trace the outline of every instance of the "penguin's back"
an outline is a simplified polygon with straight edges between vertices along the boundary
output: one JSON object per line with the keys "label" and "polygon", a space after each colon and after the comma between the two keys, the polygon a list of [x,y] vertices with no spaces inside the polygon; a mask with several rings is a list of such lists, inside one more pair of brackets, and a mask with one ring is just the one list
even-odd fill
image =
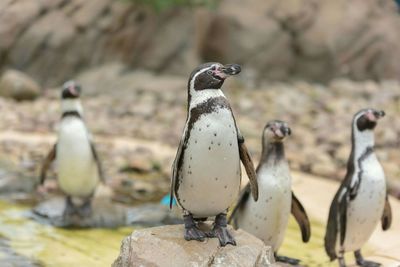
{"label": "penguin's back", "polygon": [[209,113],[201,115],[191,126],[188,131],[188,137],[184,149],[184,155],[177,193],[177,200],[182,207],[190,212],[196,217],[209,217],[214,216],[226,210],[236,198],[240,187],[240,163],[238,143],[236,125],[230,108],[218,108]]}
{"label": "penguin's back", "polygon": [[56,153],[59,184],[61,188],[67,195],[79,197],[88,197],[93,193],[99,180],[98,172],[92,152],[90,141],[86,127],[83,121],[77,117],[66,117],[61,121],[59,132]]}

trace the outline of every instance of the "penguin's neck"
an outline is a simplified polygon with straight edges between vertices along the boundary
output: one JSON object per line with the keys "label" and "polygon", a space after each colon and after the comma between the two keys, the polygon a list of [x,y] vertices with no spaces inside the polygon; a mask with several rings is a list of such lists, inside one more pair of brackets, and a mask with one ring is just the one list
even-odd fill
{"label": "penguin's neck", "polygon": [[362,131],[357,130],[359,129],[354,128],[353,133],[352,151],[353,151],[355,160],[359,159],[366,151],[366,150],[374,147],[374,134],[373,130],[369,130],[369,129]]}
{"label": "penguin's neck", "polygon": [[285,160],[285,155],[284,146],[283,142],[275,141],[276,142],[263,141],[262,155],[261,156],[260,163],[262,164],[273,165],[277,165],[280,163],[284,160]]}
{"label": "penguin's neck", "polygon": [[198,90],[198,91],[192,88],[189,91],[188,100],[189,110],[203,103],[212,98],[221,97],[225,97],[221,89],[210,89]]}
{"label": "penguin's neck", "polygon": [[61,105],[62,113],[64,114],[72,112],[76,112],[81,116],[83,116],[83,109],[81,103],[79,99],[64,99],[61,101]]}

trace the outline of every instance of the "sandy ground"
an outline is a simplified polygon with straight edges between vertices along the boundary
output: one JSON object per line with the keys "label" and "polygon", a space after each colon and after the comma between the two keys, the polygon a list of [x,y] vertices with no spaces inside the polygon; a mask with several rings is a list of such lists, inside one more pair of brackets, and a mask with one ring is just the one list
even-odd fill
{"label": "sandy ground", "polygon": [[[293,178],[293,188],[296,195],[300,197],[303,204],[307,209],[309,216],[321,221],[325,226],[328,216],[330,204],[339,186],[337,182],[321,179],[317,177],[308,175],[303,173],[296,172],[292,174]],[[390,197],[391,208],[392,206],[393,219],[391,227],[388,231],[382,231],[379,224],[368,243],[368,247],[372,248],[372,252],[365,256],[370,260],[379,262],[388,267],[396,267],[400,266],[400,218],[398,212],[400,209],[400,201]]]}

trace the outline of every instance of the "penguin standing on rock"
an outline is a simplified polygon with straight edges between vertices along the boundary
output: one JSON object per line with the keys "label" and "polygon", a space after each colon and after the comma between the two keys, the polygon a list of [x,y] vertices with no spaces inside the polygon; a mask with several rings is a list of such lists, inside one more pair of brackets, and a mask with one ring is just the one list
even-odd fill
{"label": "penguin standing on rock", "polygon": [[276,254],[283,241],[285,232],[288,222],[290,213],[293,214],[301,229],[303,242],[308,242],[311,234],[310,225],[307,215],[302,205],[291,190],[291,177],[288,163],[285,158],[284,147],[284,139],[292,133],[286,122],[275,120],[270,122],[265,126],[262,136],[262,153],[260,162],[257,168],[257,178],[259,185],[259,189],[260,199],[256,202],[249,198],[249,186],[245,187],[242,192],[236,205],[233,210],[229,221],[232,221],[235,228],[240,228],[248,232],[261,239],[267,245],[271,246],[273,250],[277,261],[298,265],[299,260],[277,255]]}
{"label": "penguin standing on rock", "polygon": [[[170,204],[174,195],[179,206],[183,209],[185,229],[184,236],[185,240],[195,240],[202,241],[207,237],[218,237],[221,247],[229,244],[236,245],[235,240],[227,229],[226,211],[235,199],[240,190],[241,174],[240,162],[241,160],[249,177],[254,200],[258,199],[258,188],[253,163],[250,157],[242,136],[237,126],[229,103],[221,90],[222,85],[227,77],[238,74],[241,70],[240,66],[236,64],[223,65],[219,63],[207,63],[198,67],[191,73],[188,83],[188,114],[186,123],[173,166]],[[216,215],[212,231],[206,233],[198,228],[197,222]]]}
{"label": "penguin standing on rock", "polygon": [[325,249],[331,260],[338,258],[340,267],[345,267],[344,252],[354,251],[356,262],[359,266],[370,267],[380,266],[381,264],[365,260],[362,256],[360,249],[367,242],[380,219],[382,223],[382,229],[386,230],[390,227],[392,218],[390,205],[388,200],[385,177],[382,167],[377,158],[374,152],[374,129],[379,119],[385,115],[384,111],[380,111],[373,109],[363,109],[356,113],[352,122],[352,144],[351,153],[347,165],[347,172],[345,177],[331,204],[325,238]]}
{"label": "penguin standing on rock", "polygon": [[47,171],[52,161],[57,159],[57,168],[59,188],[67,195],[65,211],[63,215],[64,219],[68,219],[71,215],[77,215],[81,217],[88,217],[91,213],[91,199],[100,180],[104,181],[102,170],[97,153],[88,130],[83,119],[83,109],[79,98],[81,90],[81,87],[73,81],[68,81],[63,86],[61,98],[62,116],[57,141],[47,156],[42,166],[40,177],[40,183],[43,184],[45,180]]}

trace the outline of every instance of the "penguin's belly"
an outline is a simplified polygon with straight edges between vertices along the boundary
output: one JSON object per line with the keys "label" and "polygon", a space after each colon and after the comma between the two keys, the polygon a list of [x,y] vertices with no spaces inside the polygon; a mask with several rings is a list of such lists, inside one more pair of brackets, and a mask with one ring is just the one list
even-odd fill
{"label": "penguin's belly", "polygon": [[291,178],[288,171],[281,171],[278,169],[261,169],[258,174],[259,188],[259,200],[256,202],[250,197],[247,201],[244,208],[238,211],[236,222],[237,222],[238,227],[252,234],[262,240],[267,245],[272,246],[275,253],[282,244],[290,213],[292,197],[291,196]]}
{"label": "penguin's belly", "polygon": [[211,113],[203,115],[195,122],[190,130],[186,148],[184,152],[183,164],[177,194],[177,198],[179,203],[184,209],[189,211],[196,217],[211,217],[225,211],[235,199],[238,194],[240,186],[240,162],[237,135],[235,123],[230,110],[225,109],[221,109]]}
{"label": "penguin's belly", "polygon": [[359,249],[367,242],[381,218],[383,212],[386,193],[386,188],[385,177],[381,166],[374,155],[370,155],[362,164],[364,166],[361,181],[360,187],[354,200],[350,201],[347,213],[347,225],[344,246],[345,251],[353,251]]}
{"label": "penguin's belly", "polygon": [[58,180],[60,188],[68,195],[78,197],[88,197],[93,193],[97,185],[99,178],[96,164],[93,158],[90,144],[88,138],[88,134],[84,124],[79,118],[67,118],[69,119],[64,119],[60,126],[59,136],[57,144],[56,153],[58,173]]}

